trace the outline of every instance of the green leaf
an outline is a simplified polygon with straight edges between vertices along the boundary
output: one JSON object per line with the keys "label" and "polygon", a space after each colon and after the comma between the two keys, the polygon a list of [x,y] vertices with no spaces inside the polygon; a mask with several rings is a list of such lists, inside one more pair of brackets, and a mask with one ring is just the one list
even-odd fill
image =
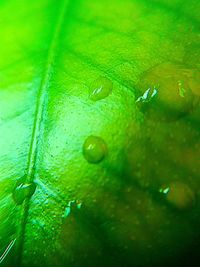
{"label": "green leaf", "polygon": [[[18,0],[1,0],[0,5],[0,210],[0,249],[2,266],[38,267],[69,266],[125,266],[141,264],[148,267],[151,260],[155,266],[168,257],[170,262],[177,259],[200,235],[198,226],[200,221],[198,201],[199,193],[199,116],[198,101],[199,97],[200,7],[199,1],[176,0],[100,0],[40,0],[36,1]],[[137,103],[137,99],[141,99],[149,86],[155,88],[159,82],[158,96],[142,103]],[[181,82],[184,89],[184,97],[179,98],[174,88]],[[161,196],[167,187],[170,194],[166,197]],[[143,107],[148,101],[148,106]]]}

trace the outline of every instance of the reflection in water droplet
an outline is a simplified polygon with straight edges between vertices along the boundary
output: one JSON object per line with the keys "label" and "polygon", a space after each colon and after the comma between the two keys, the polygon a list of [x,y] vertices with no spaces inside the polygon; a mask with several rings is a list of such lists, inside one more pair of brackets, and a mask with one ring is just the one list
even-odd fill
{"label": "reflection in water droplet", "polygon": [[183,82],[182,81],[178,81],[178,88],[180,97],[185,97],[186,95],[186,90],[183,86]]}
{"label": "reflection in water droplet", "polygon": [[168,187],[164,188],[160,188],[159,192],[165,194],[167,194],[170,190],[170,188]]}
{"label": "reflection in water droplet", "polygon": [[91,84],[91,85],[89,89],[89,96],[91,100],[96,101],[106,98],[112,91],[113,85],[112,81],[105,77],[101,77],[97,79]]}
{"label": "reflection in water droplet", "polygon": [[107,146],[103,139],[99,137],[95,136],[89,136],[85,141],[83,145],[83,154],[87,161],[91,163],[98,163],[102,161],[106,155],[107,153]]}
{"label": "reflection in water droplet", "polygon": [[176,208],[182,210],[190,208],[194,205],[195,199],[195,194],[191,188],[186,184],[181,182],[174,182],[166,186],[162,187],[159,191],[159,192],[164,194],[167,202]]}
{"label": "reflection in water droplet", "polygon": [[157,95],[158,91],[155,87],[154,85],[153,91],[152,93],[152,88],[148,88],[144,93],[144,94],[137,99],[136,102],[146,102],[151,101],[152,98],[156,95]]}
{"label": "reflection in water droplet", "polygon": [[15,188],[13,192],[13,198],[16,203],[16,204],[21,205],[24,201],[26,198],[30,198],[34,193],[36,188],[36,184],[32,182],[33,183],[21,183],[15,187]]}
{"label": "reflection in water droplet", "polygon": [[68,217],[71,213],[72,212],[77,211],[75,210],[80,210],[82,206],[82,202],[81,202],[77,200],[71,200],[73,201],[69,201],[67,207],[65,209],[64,213],[62,217],[64,218]]}
{"label": "reflection in water droplet", "polygon": [[137,87],[140,93],[139,97],[136,101],[140,106],[141,110],[147,114],[148,118],[155,120],[164,121],[172,121],[176,120],[192,111],[198,102],[197,100],[198,96],[195,95],[195,91],[194,84],[192,80],[194,76],[195,70],[179,65],[171,63],[163,63],[158,65],[144,73],[141,77]]}

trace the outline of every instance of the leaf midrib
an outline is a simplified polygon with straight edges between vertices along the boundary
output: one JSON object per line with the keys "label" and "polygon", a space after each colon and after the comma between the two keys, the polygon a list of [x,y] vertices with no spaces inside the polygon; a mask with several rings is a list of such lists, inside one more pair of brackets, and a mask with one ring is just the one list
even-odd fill
{"label": "leaf midrib", "polygon": [[[48,102],[47,99],[47,93],[49,88],[49,84],[53,73],[53,64],[56,59],[56,52],[58,47],[60,32],[61,34],[61,29],[63,24],[69,0],[63,0],[59,13],[57,21],[50,45],[48,51],[47,55],[47,59],[43,75],[38,92],[36,101],[36,107],[35,111],[33,127],[31,139],[27,165],[26,182],[30,183],[34,181],[36,163],[37,159],[39,144],[42,134],[41,128],[43,121],[45,108]],[[22,264],[23,248],[25,239],[26,225],[28,216],[29,208],[30,202],[29,204],[29,199],[26,199],[23,206],[22,211],[22,218],[17,245],[17,266],[21,266]]]}

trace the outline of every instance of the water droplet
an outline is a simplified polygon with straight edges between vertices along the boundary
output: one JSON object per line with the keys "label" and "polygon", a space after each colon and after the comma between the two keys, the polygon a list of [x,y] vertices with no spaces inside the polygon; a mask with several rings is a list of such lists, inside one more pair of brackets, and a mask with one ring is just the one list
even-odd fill
{"label": "water droplet", "polygon": [[195,199],[195,194],[191,188],[186,184],[181,182],[173,182],[167,186],[163,186],[159,191],[159,192],[164,194],[166,198],[166,201],[171,205],[180,210],[184,210],[190,208],[194,205]]}
{"label": "water droplet", "polygon": [[139,97],[136,101],[143,112],[147,114],[148,118],[155,120],[164,121],[172,121],[176,120],[192,111],[197,103],[197,97],[193,91],[193,84],[191,80],[192,74],[194,70],[181,65],[170,63],[163,63],[156,66],[144,73],[141,77],[137,87],[140,93]]}
{"label": "water droplet", "polygon": [[16,204],[21,205],[24,201],[26,198],[30,198],[34,193],[36,188],[36,184],[32,182],[33,183],[21,183],[16,186],[13,192],[13,198],[16,203]]}
{"label": "water droplet", "polygon": [[103,139],[99,137],[90,135],[85,141],[83,145],[83,154],[86,159],[89,163],[98,163],[102,161],[107,153],[107,146]]}
{"label": "water droplet", "polygon": [[91,84],[91,85],[89,89],[89,96],[91,100],[96,101],[106,98],[112,91],[113,85],[112,81],[105,77],[101,77],[97,79]]}

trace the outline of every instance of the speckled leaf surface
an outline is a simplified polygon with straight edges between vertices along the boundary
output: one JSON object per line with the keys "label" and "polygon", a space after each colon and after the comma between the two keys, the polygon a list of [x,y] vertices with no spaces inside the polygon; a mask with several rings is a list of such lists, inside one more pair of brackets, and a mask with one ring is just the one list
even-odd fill
{"label": "speckled leaf surface", "polygon": [[[150,1],[124,0],[99,1],[95,0],[38,0],[34,1],[20,0],[1,0],[0,5],[0,205],[0,254],[8,252],[1,265],[6,267],[101,266],[159,266],[161,260],[179,261],[191,247],[199,248],[199,184],[200,162],[199,109],[198,105],[199,89],[199,68],[200,36],[199,1],[191,0],[189,6],[187,0],[154,0]],[[150,82],[164,84],[161,96],[161,105],[169,104],[176,109],[169,117],[171,110],[156,108],[156,114],[148,102],[147,112],[137,104],[138,96],[144,103],[146,84]],[[181,100],[172,94],[174,80],[178,83]],[[160,189],[164,185],[169,186],[170,192],[165,200]],[[104,91],[94,91],[96,85],[101,85]],[[91,145],[96,148],[91,154]]]}

